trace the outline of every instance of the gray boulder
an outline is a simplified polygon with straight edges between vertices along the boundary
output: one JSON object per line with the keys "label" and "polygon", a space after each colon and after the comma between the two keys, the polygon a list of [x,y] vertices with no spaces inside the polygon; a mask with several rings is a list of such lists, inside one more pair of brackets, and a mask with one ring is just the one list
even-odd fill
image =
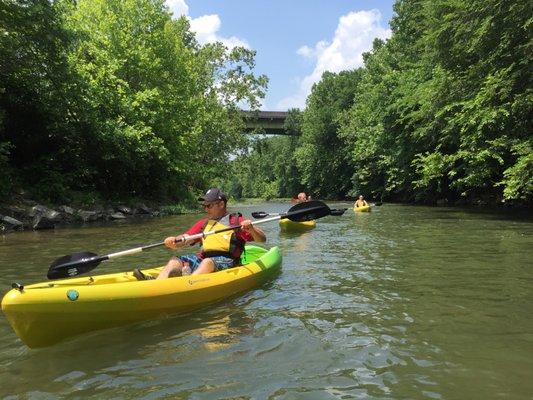
{"label": "gray boulder", "polygon": [[[55,228],[55,220],[48,217],[44,214],[38,214],[34,216],[32,224],[32,228],[35,230],[47,229],[51,229]],[[58,214],[60,213],[54,212]]]}
{"label": "gray boulder", "polygon": [[23,220],[28,218],[28,209],[17,205],[11,205],[13,206],[8,206],[6,209],[7,212],[4,212],[4,214],[7,214],[17,219]]}
{"label": "gray boulder", "polygon": [[62,213],[70,216],[74,216],[75,212],[75,210],[71,207],[64,205],[62,206],[61,206],[57,209]]}
{"label": "gray boulder", "polygon": [[124,219],[127,217],[121,212],[115,212],[108,217],[111,219],[116,220],[120,219]]}
{"label": "gray boulder", "polygon": [[151,214],[152,212],[147,206],[143,204],[139,204],[136,208],[135,213],[138,214]]}
{"label": "gray boulder", "polygon": [[49,209],[45,206],[37,204],[31,208],[28,214],[30,217],[34,217],[37,215],[42,215],[46,213]]}
{"label": "gray boulder", "polygon": [[29,216],[33,218],[32,223],[32,227],[34,230],[47,229],[51,229],[55,228],[55,224],[62,221],[62,217],[59,212],[38,204],[30,209]]}
{"label": "gray boulder", "polygon": [[9,230],[9,228],[14,229],[23,229],[24,224],[20,221],[14,218],[7,216],[1,216],[0,214],[0,219]]}
{"label": "gray boulder", "polygon": [[44,216],[45,218],[50,220],[54,222],[60,222],[62,218],[60,213],[59,212],[42,205],[37,205],[33,207],[32,207],[29,213],[29,216],[34,218],[37,216]]}
{"label": "gray boulder", "polygon": [[133,210],[132,209],[128,207],[123,205],[120,205],[116,207],[116,210],[120,212],[125,215],[129,215],[133,214]]}
{"label": "gray boulder", "polygon": [[94,211],[89,211],[79,210],[78,212],[78,216],[80,217],[83,222],[89,222],[98,220],[100,214]]}

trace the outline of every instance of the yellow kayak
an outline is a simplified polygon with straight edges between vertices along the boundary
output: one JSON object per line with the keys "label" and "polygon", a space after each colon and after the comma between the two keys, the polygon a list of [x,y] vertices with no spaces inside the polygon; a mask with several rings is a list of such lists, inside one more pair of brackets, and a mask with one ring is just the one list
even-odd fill
{"label": "yellow kayak", "polygon": [[369,205],[365,206],[357,207],[354,207],[354,211],[357,212],[370,212],[371,210],[371,206]]}
{"label": "yellow kayak", "polygon": [[[257,246],[247,245],[241,259],[243,265],[215,273],[172,278],[160,280],[149,280],[139,281],[129,272],[100,275],[44,282],[10,290],[2,300],[1,307],[15,332],[27,346],[33,348],[49,346],[70,337],[83,333],[155,318],[162,315],[187,312],[216,302],[252,288],[267,280],[280,270],[282,258],[278,246],[267,250]],[[162,267],[143,270],[145,274],[155,276]]]}
{"label": "yellow kayak", "polygon": [[311,221],[295,222],[288,219],[281,219],[279,222],[280,229],[285,232],[301,232],[306,231],[312,229],[316,227],[316,221],[312,220]]}

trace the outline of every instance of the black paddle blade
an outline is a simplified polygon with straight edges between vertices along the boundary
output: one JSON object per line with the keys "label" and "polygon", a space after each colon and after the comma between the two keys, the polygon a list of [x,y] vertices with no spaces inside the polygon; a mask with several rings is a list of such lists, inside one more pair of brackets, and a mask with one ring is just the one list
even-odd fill
{"label": "black paddle blade", "polygon": [[259,219],[264,218],[268,216],[269,216],[269,214],[261,211],[262,212],[253,212],[251,213],[254,218]]}
{"label": "black paddle blade", "polygon": [[325,216],[330,215],[331,211],[329,207],[324,203],[317,200],[312,200],[314,201],[305,202],[297,204],[289,209],[289,211],[281,218],[287,218],[295,222],[301,222],[305,221],[314,220]]}
{"label": "black paddle blade", "polygon": [[343,215],[347,208],[343,208],[341,209],[331,209],[331,215],[335,216],[339,216]]}
{"label": "black paddle blade", "polygon": [[61,257],[53,262],[50,267],[47,275],[48,279],[57,279],[75,276],[89,271],[95,268],[99,263],[108,257],[100,257],[96,254],[91,252],[80,252]]}

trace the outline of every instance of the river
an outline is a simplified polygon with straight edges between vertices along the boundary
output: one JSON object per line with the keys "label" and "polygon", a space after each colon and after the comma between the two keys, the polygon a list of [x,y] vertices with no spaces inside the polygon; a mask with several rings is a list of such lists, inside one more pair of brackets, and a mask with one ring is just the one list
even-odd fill
{"label": "river", "polygon": [[[394,205],[386,204],[367,213],[355,213],[350,209],[340,217],[329,216],[318,221],[316,229],[302,234],[283,234],[275,221],[262,225],[270,246],[280,246],[284,258],[281,274],[262,287],[196,312],[83,335],[47,348],[29,350],[15,335],[3,314],[0,318],[0,397],[7,399],[175,399],[532,399],[533,391],[533,216],[524,213]],[[185,215],[160,218],[63,228],[47,231],[13,233],[0,237],[0,294],[7,293],[12,282],[27,284],[45,280],[47,268],[55,258],[78,251],[92,251],[101,255],[157,242],[190,226],[199,215]],[[106,273],[132,269],[137,266],[163,264],[172,252],[159,248],[100,264],[93,273]],[[232,207],[248,215],[253,211],[286,212],[287,204],[271,202]],[[350,207],[348,203],[333,203],[331,207]]]}

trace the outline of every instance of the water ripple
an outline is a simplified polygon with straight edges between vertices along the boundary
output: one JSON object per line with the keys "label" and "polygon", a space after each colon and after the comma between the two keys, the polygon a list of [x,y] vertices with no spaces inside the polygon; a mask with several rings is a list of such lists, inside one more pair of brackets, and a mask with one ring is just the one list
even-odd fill
{"label": "water ripple", "polygon": [[[341,217],[327,217],[318,222],[316,229],[302,234],[281,234],[276,224],[263,224],[271,245],[279,245],[284,255],[283,272],[272,282],[206,310],[86,335],[49,348],[30,351],[18,340],[4,319],[0,319],[0,398],[139,399],[181,398],[186,399],[301,399],[496,398],[530,399],[533,391],[533,319],[533,220],[464,210],[385,205],[365,214],[348,211]],[[4,237],[0,243],[0,283],[40,281],[52,259],[79,249],[105,253],[149,243],[187,227],[197,216],[183,216],[132,223],[60,229],[52,232],[25,232]],[[155,250],[134,258],[126,258],[99,267],[103,273],[131,268],[132,263],[158,265],[170,256],[165,250]],[[284,204],[272,202],[243,207],[247,215],[253,211],[280,212],[289,208]],[[350,206],[339,202],[334,208]]]}

